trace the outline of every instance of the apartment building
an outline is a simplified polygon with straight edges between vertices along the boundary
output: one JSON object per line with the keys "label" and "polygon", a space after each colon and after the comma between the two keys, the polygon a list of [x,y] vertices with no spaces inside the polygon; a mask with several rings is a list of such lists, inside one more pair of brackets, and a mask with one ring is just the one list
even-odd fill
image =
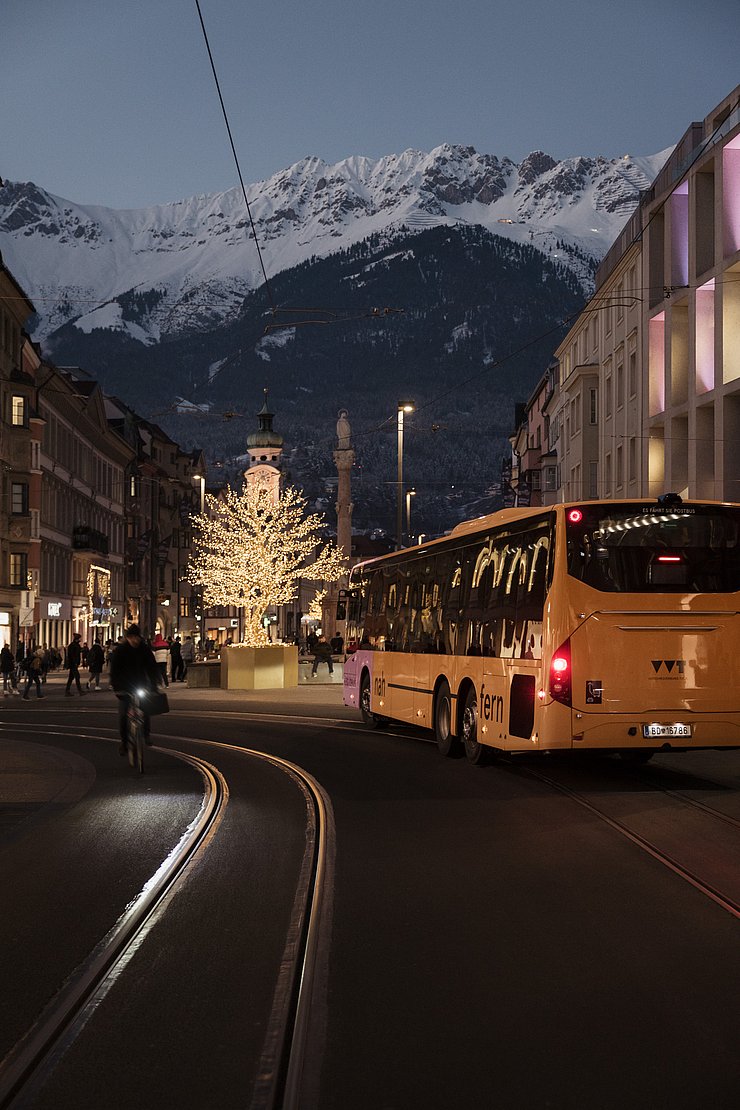
{"label": "apartment building", "polygon": [[557,455],[557,491],[543,491],[543,502],[595,497],[654,497],[668,490],[690,497],[740,501],[740,328],[740,85],[702,121],[691,124],[596,272],[596,290],[555,353],[558,367],[557,380],[541,411],[550,416],[550,450]]}
{"label": "apartment building", "polygon": [[35,383],[23,360],[23,323],[34,310],[33,305],[4,264],[0,255],[0,646],[6,642],[13,650],[33,622],[34,585],[39,563],[38,538],[38,518],[40,498],[38,472],[33,453],[34,437],[38,437],[38,423],[35,412]]}
{"label": "apartment building", "polygon": [[66,645],[76,631],[81,634],[83,643],[118,638],[126,624],[125,587],[125,558],[124,475],[133,455],[131,449],[108,422],[103,394],[97,382],[75,369],[60,369],[42,359],[30,341],[26,346],[29,359],[36,355],[37,406],[41,424],[37,461],[41,480],[40,563],[35,616],[35,641],[58,647]]}
{"label": "apartment building", "polygon": [[643,391],[645,448],[642,459],[643,492],[652,495],[668,489],[693,497],[740,501],[740,225],[740,85],[701,122],[692,124],[641,204],[643,235],[643,280],[646,287],[643,308]]}

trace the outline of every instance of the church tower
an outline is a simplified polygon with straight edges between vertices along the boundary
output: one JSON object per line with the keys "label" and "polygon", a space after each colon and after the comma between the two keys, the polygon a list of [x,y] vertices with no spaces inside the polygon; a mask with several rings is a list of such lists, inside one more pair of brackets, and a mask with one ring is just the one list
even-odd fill
{"label": "church tower", "polygon": [[270,411],[268,403],[268,389],[264,388],[264,405],[258,414],[259,428],[247,437],[247,447],[249,455],[249,467],[244,474],[245,480],[250,487],[260,487],[268,490],[273,502],[277,502],[280,488],[280,469],[284,440],[273,428],[274,413]]}

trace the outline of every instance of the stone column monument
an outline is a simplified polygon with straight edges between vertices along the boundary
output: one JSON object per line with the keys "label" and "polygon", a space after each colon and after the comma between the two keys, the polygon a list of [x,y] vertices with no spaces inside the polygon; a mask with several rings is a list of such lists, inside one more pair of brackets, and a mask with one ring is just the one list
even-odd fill
{"label": "stone column monument", "polygon": [[[355,454],[351,444],[351,428],[349,423],[347,410],[343,409],[339,411],[336,429],[337,435],[337,447],[333,455],[338,474],[338,486],[336,507],[337,515],[337,545],[344,554],[348,564],[351,556],[352,540],[352,529],[351,472],[355,459]],[[337,631],[336,620],[336,608],[339,589],[347,586],[347,575],[338,583],[332,584],[325,600],[322,627],[328,639]],[[339,630],[343,635],[343,624]]]}
{"label": "stone column monument", "polygon": [[338,474],[338,493],[336,506],[337,514],[337,545],[343,551],[348,562],[351,555],[351,519],[353,506],[351,499],[351,470],[355,460],[355,455],[351,445],[351,430],[346,409],[341,409],[337,423],[337,448],[334,452],[334,459]]}

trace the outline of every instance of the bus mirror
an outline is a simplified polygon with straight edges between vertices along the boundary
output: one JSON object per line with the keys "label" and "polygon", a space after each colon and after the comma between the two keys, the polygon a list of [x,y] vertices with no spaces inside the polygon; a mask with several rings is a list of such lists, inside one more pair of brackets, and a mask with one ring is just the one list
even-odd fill
{"label": "bus mirror", "polygon": [[336,620],[346,620],[348,604],[355,595],[355,591],[343,589],[339,589],[336,614]]}

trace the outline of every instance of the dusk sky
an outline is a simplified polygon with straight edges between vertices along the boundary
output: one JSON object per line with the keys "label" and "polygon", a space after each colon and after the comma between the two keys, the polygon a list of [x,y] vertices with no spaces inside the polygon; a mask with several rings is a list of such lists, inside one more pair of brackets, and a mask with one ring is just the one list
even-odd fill
{"label": "dusk sky", "polygon": [[[374,158],[411,148],[429,150],[444,142],[474,146],[479,151],[518,160],[539,148],[559,158],[575,155],[653,154],[675,143],[692,120],[703,118],[740,80],[737,0],[525,0],[504,4],[496,0],[383,0],[362,4],[346,0],[200,0],[245,181],[258,181],[310,154],[332,162],[358,153]],[[33,181],[55,194],[80,203],[134,208],[222,190],[238,183],[194,0],[4,0],[0,14],[0,177]]]}

